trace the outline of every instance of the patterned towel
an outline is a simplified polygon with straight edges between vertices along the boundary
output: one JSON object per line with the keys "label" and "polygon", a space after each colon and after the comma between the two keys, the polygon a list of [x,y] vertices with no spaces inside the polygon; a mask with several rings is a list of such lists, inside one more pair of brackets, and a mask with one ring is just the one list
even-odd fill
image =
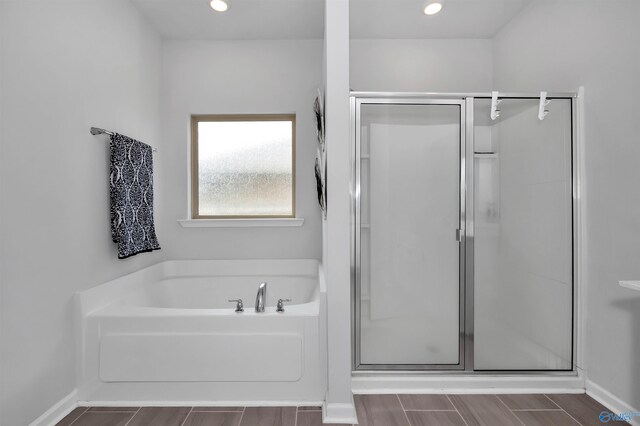
{"label": "patterned towel", "polygon": [[116,133],[111,137],[110,146],[111,157],[110,166],[110,195],[111,227],[112,239],[118,246],[118,258],[123,259],[140,253],[160,249],[156,236],[153,217],[153,163],[151,147],[134,139]]}

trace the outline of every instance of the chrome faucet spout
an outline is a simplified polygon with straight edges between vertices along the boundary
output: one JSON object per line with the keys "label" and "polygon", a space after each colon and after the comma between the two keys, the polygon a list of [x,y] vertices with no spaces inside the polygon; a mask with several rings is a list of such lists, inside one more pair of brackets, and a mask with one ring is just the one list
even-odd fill
{"label": "chrome faucet spout", "polygon": [[265,304],[266,298],[267,284],[266,282],[262,282],[259,287],[256,298],[255,308],[255,312],[265,312]]}

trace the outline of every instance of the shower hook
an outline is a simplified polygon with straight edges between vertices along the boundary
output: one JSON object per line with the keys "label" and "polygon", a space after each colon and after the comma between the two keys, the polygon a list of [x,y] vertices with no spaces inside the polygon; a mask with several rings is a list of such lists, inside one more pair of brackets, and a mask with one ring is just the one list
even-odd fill
{"label": "shower hook", "polygon": [[548,106],[551,101],[546,99],[547,95],[547,91],[542,91],[540,94],[540,100],[538,113],[538,117],[540,121],[544,120],[544,119],[547,115],[549,112],[549,110],[546,110],[545,107]]}
{"label": "shower hook", "polygon": [[490,116],[492,120],[496,120],[500,115],[500,110],[497,109],[497,106],[503,101],[498,99],[498,92],[493,90],[492,94],[491,109]]}

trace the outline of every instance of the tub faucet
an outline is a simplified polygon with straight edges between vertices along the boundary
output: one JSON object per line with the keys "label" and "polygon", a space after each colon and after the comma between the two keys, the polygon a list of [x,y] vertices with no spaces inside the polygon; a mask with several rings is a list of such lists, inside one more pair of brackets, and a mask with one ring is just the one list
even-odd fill
{"label": "tub faucet", "polygon": [[255,312],[265,312],[265,302],[266,298],[267,284],[266,282],[262,282],[259,287],[257,294],[255,306]]}

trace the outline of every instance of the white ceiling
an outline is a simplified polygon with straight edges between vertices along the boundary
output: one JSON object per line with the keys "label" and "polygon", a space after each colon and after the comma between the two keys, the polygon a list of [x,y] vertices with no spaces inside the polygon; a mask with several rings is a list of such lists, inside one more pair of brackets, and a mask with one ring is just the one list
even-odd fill
{"label": "white ceiling", "polygon": [[531,0],[440,0],[444,7],[437,15],[427,16],[422,12],[428,0],[351,0],[350,26],[351,38],[408,38],[412,39],[447,38],[491,38],[511,20],[528,4]]}
{"label": "white ceiling", "polygon": [[211,9],[207,0],[131,0],[134,4],[159,32],[166,39],[217,39],[221,40],[276,39],[322,39],[324,28],[324,0],[227,0],[229,7],[228,12],[218,13]]}
{"label": "white ceiling", "polygon": [[[209,6],[207,0],[131,0],[165,39],[217,39],[221,40],[274,39],[323,39],[324,15],[324,0],[228,0],[229,10],[224,13],[215,13]],[[440,0],[444,5],[443,11],[433,16],[426,16],[421,12],[428,0],[350,0],[351,38],[491,38],[532,0]]]}

